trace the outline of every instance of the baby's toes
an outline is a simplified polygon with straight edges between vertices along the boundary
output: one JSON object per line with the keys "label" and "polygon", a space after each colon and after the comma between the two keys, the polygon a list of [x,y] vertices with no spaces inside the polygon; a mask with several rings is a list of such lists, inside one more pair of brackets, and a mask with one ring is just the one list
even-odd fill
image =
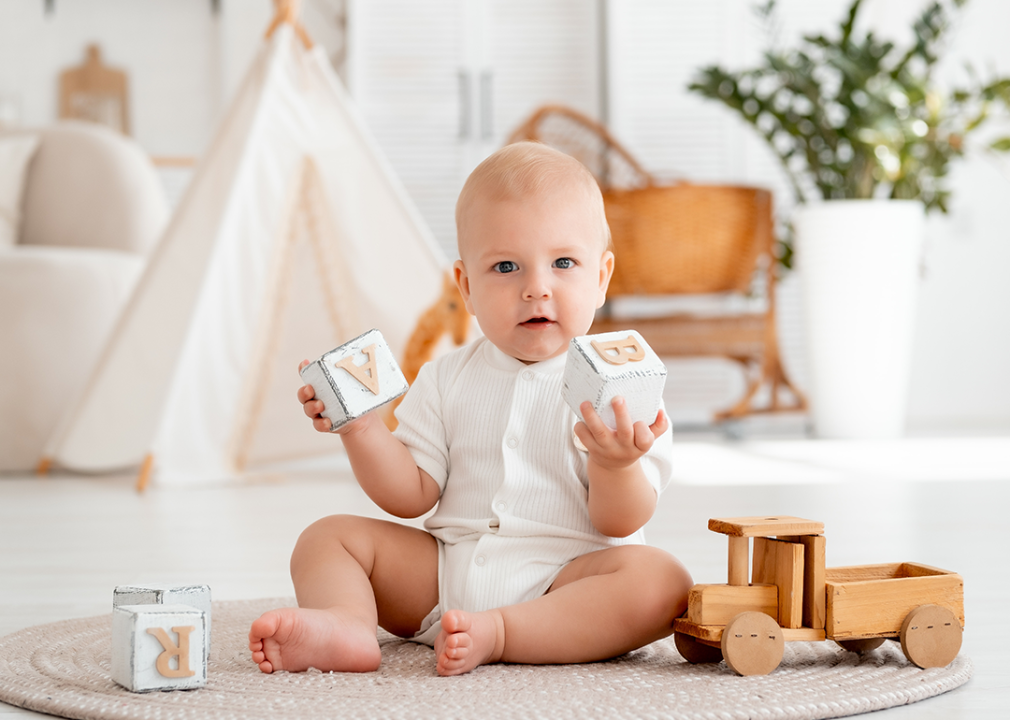
{"label": "baby's toes", "polygon": [[454,673],[465,665],[464,659],[460,659],[444,656],[439,660],[437,670],[439,674],[452,674]]}

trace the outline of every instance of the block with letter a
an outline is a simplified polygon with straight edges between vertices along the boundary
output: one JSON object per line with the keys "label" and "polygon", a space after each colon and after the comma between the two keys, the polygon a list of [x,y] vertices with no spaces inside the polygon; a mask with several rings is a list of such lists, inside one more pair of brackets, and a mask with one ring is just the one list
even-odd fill
{"label": "block with letter a", "polygon": [[146,604],[142,605],[119,605],[113,609],[111,674],[114,681],[133,692],[147,692],[157,690],[193,689],[204,687],[207,681],[207,654],[205,644],[205,629],[206,617],[204,611],[187,605]]}
{"label": "block with letter a", "polygon": [[611,404],[613,398],[618,395],[625,398],[633,422],[643,421],[650,425],[654,422],[661,405],[666,376],[666,366],[637,331],[627,330],[573,338],[570,344],[564,374],[562,393],[564,399],[581,420],[580,404],[589,400],[602,419],[610,428],[616,428],[616,419]]}
{"label": "block with letter a", "polygon": [[396,398],[407,392],[408,385],[390,349],[379,331],[373,329],[327,353],[301,370],[302,381],[314,388],[316,398],[322,401],[325,407],[322,416],[331,419],[331,432]]}

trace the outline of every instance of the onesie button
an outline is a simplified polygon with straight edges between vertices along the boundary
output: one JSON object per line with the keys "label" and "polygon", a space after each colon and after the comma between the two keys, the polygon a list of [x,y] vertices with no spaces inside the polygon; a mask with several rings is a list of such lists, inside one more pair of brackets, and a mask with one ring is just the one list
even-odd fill
{"label": "onesie button", "polygon": [[508,447],[513,449],[517,447],[519,443],[518,439],[514,436],[508,438],[507,443]]}
{"label": "onesie button", "polygon": [[496,509],[499,511],[504,511],[508,508],[505,502],[498,502],[496,505]]}
{"label": "onesie button", "polygon": [[482,555],[480,555],[476,557],[474,561],[476,565],[481,566],[485,565],[485,557]]}
{"label": "onesie button", "polygon": [[523,379],[528,380],[532,380],[534,376],[533,372],[528,370],[527,370],[522,373],[522,375]]}

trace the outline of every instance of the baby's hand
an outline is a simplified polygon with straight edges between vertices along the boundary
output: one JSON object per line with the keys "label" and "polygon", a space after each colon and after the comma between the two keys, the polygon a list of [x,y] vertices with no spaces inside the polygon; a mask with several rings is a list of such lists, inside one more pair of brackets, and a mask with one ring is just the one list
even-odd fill
{"label": "baby's hand", "polygon": [[[329,433],[331,426],[331,421],[327,418],[322,417],[321,414],[325,409],[324,403],[320,400],[316,400],[314,390],[311,385],[304,385],[297,391],[297,397],[303,406],[303,410],[307,416],[313,420],[313,427],[319,432]],[[311,363],[307,360],[303,360],[299,367],[299,372]]]}
{"label": "baby's hand", "polygon": [[610,429],[599,416],[589,401],[583,402],[580,407],[585,422],[576,423],[575,433],[586,447],[591,460],[602,467],[612,470],[620,469],[633,464],[651,448],[656,438],[660,437],[669,427],[668,419],[661,408],[651,427],[642,421],[632,424],[626,402],[623,397],[617,396],[612,401],[617,426],[617,430]]}

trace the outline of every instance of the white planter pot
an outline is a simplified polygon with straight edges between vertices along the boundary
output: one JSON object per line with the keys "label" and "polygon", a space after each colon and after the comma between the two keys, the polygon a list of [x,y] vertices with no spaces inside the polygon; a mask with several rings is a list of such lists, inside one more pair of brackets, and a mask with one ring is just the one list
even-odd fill
{"label": "white planter pot", "polygon": [[794,218],[798,273],[800,279],[807,350],[810,406],[816,435],[826,438],[889,439],[904,434],[917,293],[925,223],[923,206],[917,201],[883,200],[841,200],[797,208]]}

